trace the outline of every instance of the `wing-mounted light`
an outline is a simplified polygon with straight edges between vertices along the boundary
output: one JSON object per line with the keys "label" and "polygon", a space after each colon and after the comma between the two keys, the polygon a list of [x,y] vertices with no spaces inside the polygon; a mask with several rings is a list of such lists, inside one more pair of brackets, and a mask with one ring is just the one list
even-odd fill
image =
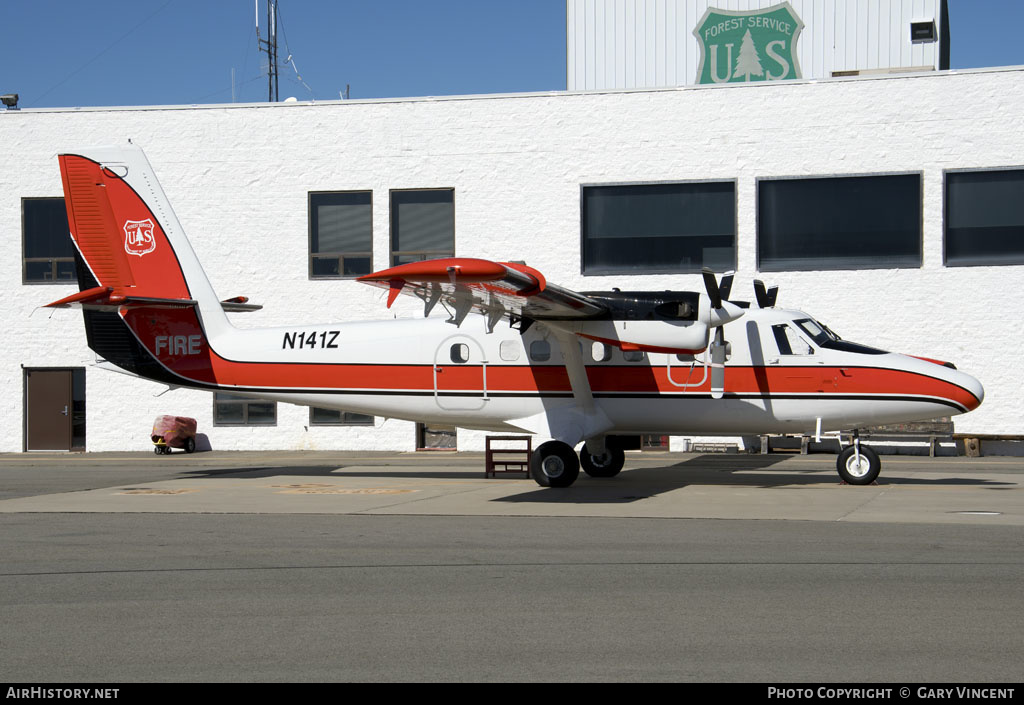
{"label": "wing-mounted light", "polygon": [[262,309],[262,305],[249,303],[249,298],[245,296],[235,296],[220,302],[223,310],[227,312],[250,312]]}

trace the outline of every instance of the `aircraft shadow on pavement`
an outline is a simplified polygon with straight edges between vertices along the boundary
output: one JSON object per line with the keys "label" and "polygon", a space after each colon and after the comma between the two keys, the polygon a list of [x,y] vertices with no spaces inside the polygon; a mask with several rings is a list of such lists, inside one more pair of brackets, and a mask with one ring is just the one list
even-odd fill
{"label": "aircraft shadow on pavement", "polygon": [[[693,485],[766,489],[801,487],[830,487],[842,484],[835,470],[835,456],[822,456],[822,463],[807,464],[805,468],[778,468],[776,472],[749,472],[769,469],[792,456],[752,455],[716,455],[697,456],[671,465],[628,468],[615,478],[607,479],[590,478],[583,474],[572,487],[563,489],[537,488],[528,492],[492,500],[498,502],[586,504],[605,503],[627,503],[651,498],[663,493]],[[970,486],[992,489],[1008,489],[1018,486],[1014,483],[967,477],[934,479],[898,477],[886,477],[884,467],[882,475],[874,486],[899,485],[930,487],[955,486]],[[848,491],[857,491],[862,488],[847,486]]]}
{"label": "aircraft shadow on pavement", "polygon": [[[629,467],[616,477],[607,479],[592,478],[582,473],[575,484],[568,488],[544,488],[532,485],[528,491],[491,500],[495,502],[559,504],[628,504],[692,485],[765,489],[804,487],[828,487],[840,484],[835,468],[834,456],[822,456],[821,463],[804,463],[802,468],[782,467],[769,471],[792,456],[772,455],[715,455],[698,456],[671,464]],[[194,479],[263,479],[277,477],[317,477],[339,481],[350,478],[467,480],[483,478],[483,468],[461,467],[420,469],[416,463],[372,467],[360,461],[358,470],[349,470],[344,465],[278,466],[184,469],[178,477]],[[877,484],[927,487],[970,486],[993,489],[1008,489],[1018,486],[1013,483],[994,481],[979,477],[959,477],[935,479],[906,477],[886,477],[884,468]],[[650,462],[654,458],[642,457],[632,462]],[[522,479],[525,475],[513,474],[507,478]],[[849,492],[861,489],[850,486]]]}
{"label": "aircraft shadow on pavement", "polygon": [[182,472],[181,477],[201,479],[214,478],[261,479],[286,476],[319,477],[338,479],[351,478],[368,478],[455,479],[464,480],[468,477],[483,477],[482,467],[479,474],[456,469],[448,470],[417,470],[415,466],[402,466],[402,470],[394,470],[395,466],[380,466],[379,470],[367,469],[366,464],[360,463],[358,471],[349,470],[342,465],[335,464],[324,466],[290,466],[244,467],[188,470]]}

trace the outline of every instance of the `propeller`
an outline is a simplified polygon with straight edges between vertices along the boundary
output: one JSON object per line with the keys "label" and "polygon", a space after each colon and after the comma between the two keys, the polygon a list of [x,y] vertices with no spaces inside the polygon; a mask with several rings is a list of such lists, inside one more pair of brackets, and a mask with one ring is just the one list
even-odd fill
{"label": "propeller", "polygon": [[719,283],[716,279],[716,274],[708,268],[702,268],[702,275],[706,289],[713,309],[721,309],[723,301],[727,300],[730,294],[735,272],[731,271],[725,273]]}
{"label": "propeller", "polygon": [[744,310],[726,300],[730,294],[734,277],[734,271],[726,272],[719,283],[712,269],[704,268],[702,273],[710,307],[707,313],[707,324],[715,329],[714,337],[709,346],[711,361],[711,397],[720,400],[724,395],[725,362],[729,344],[724,338],[724,324],[743,316]]}
{"label": "propeller", "polygon": [[770,308],[775,306],[778,293],[778,287],[774,285],[766,289],[765,284],[760,280],[754,280],[753,284],[757,303],[759,308]]}

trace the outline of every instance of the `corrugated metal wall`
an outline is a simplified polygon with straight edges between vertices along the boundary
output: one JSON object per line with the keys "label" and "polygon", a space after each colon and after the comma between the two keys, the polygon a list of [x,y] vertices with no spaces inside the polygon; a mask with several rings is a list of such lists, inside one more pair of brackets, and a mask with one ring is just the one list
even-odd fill
{"label": "corrugated metal wall", "polygon": [[[779,5],[779,0],[567,0],[567,90],[675,86],[695,83],[702,50],[693,32],[709,7],[730,11],[753,11]],[[790,0],[789,4],[804,25],[796,46],[803,78],[826,78],[838,71],[868,71],[893,68],[941,68],[941,40],[948,37],[943,0]],[[934,42],[911,42],[910,21],[934,20],[938,36]]]}

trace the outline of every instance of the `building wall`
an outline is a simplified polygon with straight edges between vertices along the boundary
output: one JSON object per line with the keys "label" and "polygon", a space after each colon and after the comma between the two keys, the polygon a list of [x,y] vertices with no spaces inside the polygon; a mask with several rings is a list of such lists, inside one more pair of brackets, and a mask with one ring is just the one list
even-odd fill
{"label": "building wall", "polygon": [[[1024,166],[1024,134],[1016,127],[1024,104],[1024,69],[601,93],[570,93],[210,107],[10,111],[0,114],[0,138],[7,167],[0,176],[0,279],[8,293],[0,303],[6,327],[0,371],[0,415],[9,431],[0,438],[0,451],[22,451],[23,367],[76,366],[91,362],[79,312],[37,308],[76,291],[73,286],[21,284],[21,198],[62,195],[56,154],[79,146],[131,140],[144,148],[219,296],[244,295],[265,308],[257,313],[231,315],[237,326],[254,326],[422,315],[416,303],[403,301],[387,311],[381,291],[352,281],[308,280],[308,191],[373,189],[374,268],[389,264],[389,189],[454,187],[457,255],[524,260],[558,284],[577,289],[702,289],[700,275],[582,276],[580,264],[580,184],[712,179],[737,179],[738,272],[733,298],[751,297],[756,268],[756,179],[770,177],[919,171],[923,173],[923,265],[918,269],[770,273],[761,277],[780,286],[779,305],[806,310],[852,341],[953,362],[983,382],[987,396],[982,408],[956,420],[958,432],[1019,433],[1022,406],[1018,380],[1024,331],[1019,325],[1024,268],[1017,266],[946,268],[943,264],[943,169]],[[165,412],[196,417],[214,448],[291,448],[414,449],[413,424],[388,420],[373,428],[308,428],[308,410],[279,404],[276,428],[213,428],[211,395],[187,390],[165,392],[156,384],[90,368],[87,372],[88,450],[145,449],[152,418]],[[460,449],[481,449],[483,434],[460,432]]]}
{"label": "building wall", "polygon": [[[726,12],[749,12],[778,6],[784,0],[567,0],[567,86],[569,90],[676,86],[696,83],[701,56],[701,45],[694,33],[709,8]],[[949,40],[949,30],[943,27],[946,17],[944,0],[787,0],[803,24],[796,47],[803,78],[828,78],[836,71],[870,71],[895,68],[942,68],[943,53],[940,39]],[[912,42],[910,35],[911,21],[935,20],[936,42]]]}

